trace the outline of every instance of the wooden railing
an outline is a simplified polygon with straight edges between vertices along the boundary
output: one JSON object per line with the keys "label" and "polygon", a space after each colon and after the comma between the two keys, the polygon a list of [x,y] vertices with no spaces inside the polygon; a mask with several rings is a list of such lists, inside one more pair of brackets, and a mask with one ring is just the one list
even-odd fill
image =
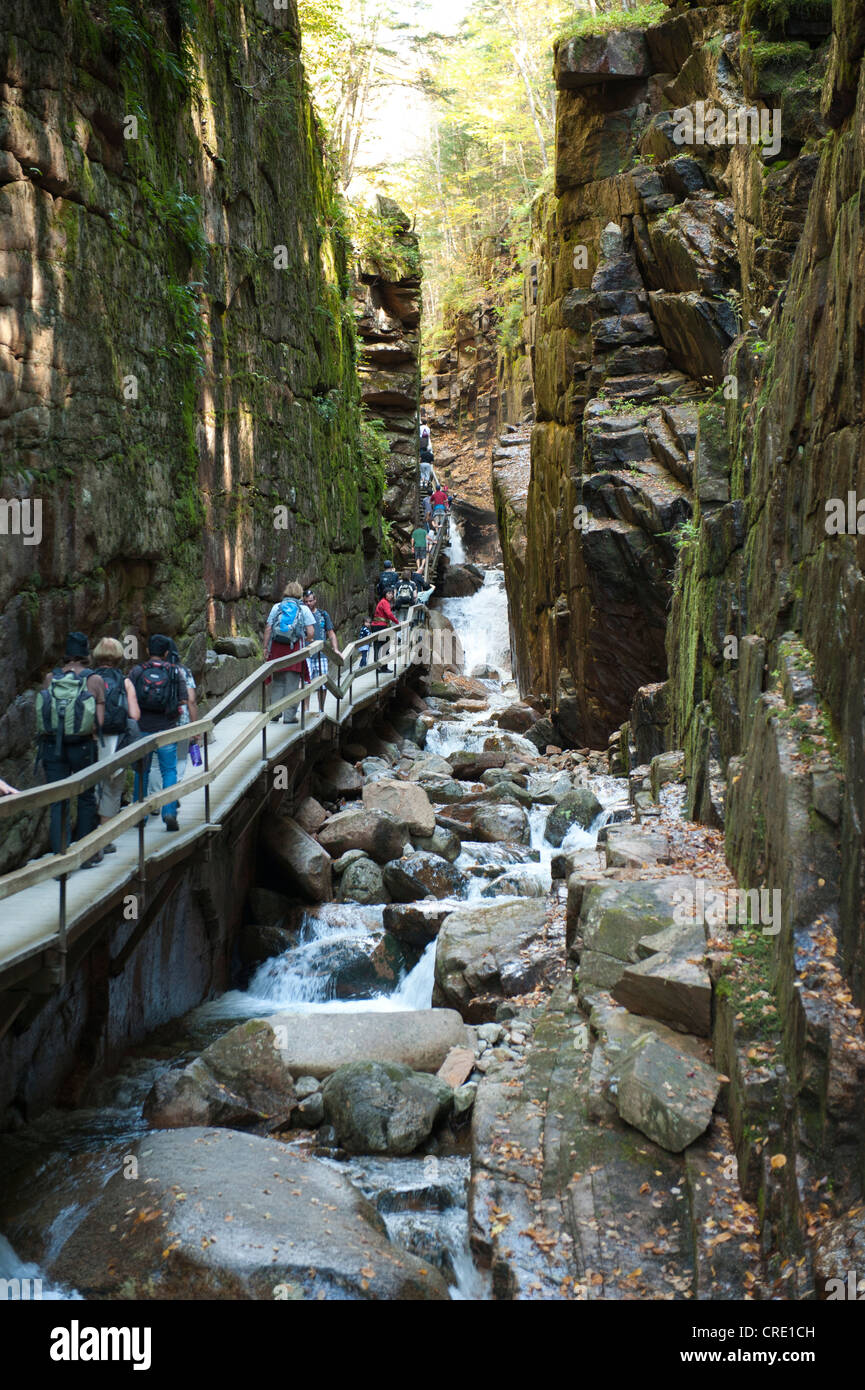
{"label": "wooden railing", "polygon": [[[400,625],[377,633],[379,642],[386,635],[389,644],[378,658],[371,638],[354,640],[339,654],[320,640],[296,652],[262,664],[222,699],[204,718],[138,739],[127,748],[77,774],[0,799],[0,819],[61,804],[61,851],[46,855],[0,877],[0,902],[51,878],[59,880],[58,930],[51,943],[66,953],[66,888],[68,876],[127,829],[138,829],[138,878],[146,880],[145,830],[150,814],[171,802],[180,801],[203,788],[205,820],[198,833],[210,833],[218,827],[211,824],[211,783],[255,737],[261,737],[261,764],[268,765],[267,729],[271,719],[300,704],[299,734],[303,734],[306,724],[305,702],[324,685],[337,699],[337,723],[347,717],[353,706],[353,687],[359,676],[374,670],[377,690],[380,686],[379,667],[393,657],[394,670],[383,685],[392,684],[418,655],[412,648],[412,633],[428,620],[425,605],[416,605]],[[149,794],[129,805],[96,830],[69,845],[71,798],[127,768],[141,769],[144,760],[161,747],[195,738],[199,739],[203,757],[201,768],[174,785]],[[268,703],[267,683],[275,675],[323,651],[341,676],[320,676],[286,696]],[[218,744],[215,756],[209,743],[222,722],[244,702],[257,695],[260,709],[227,745]],[[371,647],[367,664],[360,666],[359,648]],[[0,930],[0,966],[3,961],[3,938]]]}

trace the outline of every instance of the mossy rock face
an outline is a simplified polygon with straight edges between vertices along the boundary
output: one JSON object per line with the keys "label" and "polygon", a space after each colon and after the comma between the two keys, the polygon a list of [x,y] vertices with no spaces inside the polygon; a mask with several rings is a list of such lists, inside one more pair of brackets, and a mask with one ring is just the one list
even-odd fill
{"label": "mossy rock face", "polygon": [[[130,9],[11,0],[0,39],[11,93],[2,110],[9,181],[1,190],[0,243],[12,282],[10,395],[0,421],[4,496],[28,494],[42,503],[42,545],[5,544],[0,590],[0,763],[15,785],[28,785],[32,755],[10,710],[56,658],[68,629],[133,636],[141,646],[153,631],[168,631],[201,673],[206,645],[198,637],[261,633],[268,604],[290,578],[315,583],[336,624],[352,627],[366,607],[380,533],[384,467],[363,440],[347,256],[339,203],[321,157],[320,139],[302,79],[296,10],[268,10],[247,0],[192,6],[180,39],[164,5]],[[38,597],[38,622],[21,598]]]}

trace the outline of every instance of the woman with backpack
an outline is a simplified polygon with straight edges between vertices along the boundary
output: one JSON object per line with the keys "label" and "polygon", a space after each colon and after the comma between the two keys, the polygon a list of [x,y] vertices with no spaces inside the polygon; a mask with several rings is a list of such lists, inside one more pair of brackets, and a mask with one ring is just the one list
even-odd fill
{"label": "woman with backpack", "polygon": [[[302,603],[303,589],[299,582],[293,581],[285,586],[282,600],[273,606],[268,617],[264,633],[263,645],[265,661],[270,661],[297,651],[314,641],[314,618],[308,607]],[[294,692],[309,680],[307,663],[305,659],[272,676],[275,701],[277,701]],[[284,724],[298,723],[297,705],[285,710],[282,717]],[[278,715],[271,722],[278,722]]]}
{"label": "woman with backpack", "polygon": [[[115,638],[105,637],[98,642],[93,651],[95,674],[101,677],[105,686],[105,709],[102,727],[102,737],[98,745],[98,761],[104,761],[112,757],[120,745],[125,746],[127,735],[139,733],[138,724],[141,713],[134,684],[121,670],[125,655],[122,644]],[[123,768],[108,776],[99,786],[98,812],[102,824],[119,813],[127,770]],[[103,854],[117,852],[113,842],[103,847]]]}
{"label": "woman with backpack", "polygon": [[[68,634],[65,647],[65,661],[46,677],[36,703],[37,733],[39,737],[39,759],[42,763],[47,782],[54,782],[86,770],[97,760],[97,740],[102,727],[105,704],[105,684],[89,667],[89,640],[83,632],[76,631]],[[69,841],[83,838],[97,828],[98,819],[95,789],[90,787],[78,795],[76,828]],[[64,807],[69,817],[68,825],[71,833],[71,811],[69,801],[52,803],[50,817],[50,845],[53,853],[60,853]],[[103,853],[99,852],[83,863],[82,868],[90,868],[101,862]]]}

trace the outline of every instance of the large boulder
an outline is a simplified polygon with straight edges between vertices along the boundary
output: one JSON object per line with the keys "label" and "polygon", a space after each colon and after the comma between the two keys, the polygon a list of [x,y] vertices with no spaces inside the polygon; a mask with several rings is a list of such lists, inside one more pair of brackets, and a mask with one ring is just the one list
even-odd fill
{"label": "large boulder", "polygon": [[560,846],[568,831],[576,825],[587,831],[604,808],[589,787],[572,789],[556,803],[548,816],[545,829],[545,839],[556,847]]}
{"label": "large boulder", "polygon": [[455,862],[461,851],[461,840],[452,832],[436,826],[431,835],[413,835],[412,840],[415,849],[439,856],[451,863]]}
{"label": "large boulder", "polygon": [[493,718],[493,722],[503,729],[524,735],[539,719],[539,713],[527,705],[513,704],[500,711]]}
{"label": "large boulder", "polygon": [[523,899],[516,902],[472,904],[459,908],[446,919],[439,933],[436,949],[434,1003],[456,1008],[469,1023],[494,1022],[497,1007],[505,999],[530,992],[541,984],[551,983],[564,967],[564,942],[547,921],[545,900]]}
{"label": "large boulder", "polygon": [[661,952],[626,968],[612,991],[614,998],[632,1013],[656,1019],[682,1032],[707,1037],[711,1034],[712,985],[709,975],[703,967],[699,956],[669,955]]}
{"label": "large boulder", "polygon": [[329,853],[294,820],[283,815],[263,820],[261,836],[266,855],[277,870],[283,874],[309,898],[317,903],[332,900],[331,859]]}
{"label": "large boulder", "polygon": [[383,923],[385,930],[399,941],[410,948],[422,950],[436,937],[443,922],[454,910],[452,905],[442,905],[437,902],[422,901],[418,902],[389,904],[384,910]]}
{"label": "large boulder", "polygon": [[412,835],[432,835],[435,829],[435,812],[424,787],[415,783],[387,778],[382,778],[363,786],[363,802],[365,806],[387,812],[406,824]]}
{"label": "large boulder", "polygon": [[184,1069],[168,1069],[158,1076],[144,1103],[144,1116],[156,1128],[166,1128],[216,1124],[235,1127],[257,1127],[265,1131],[279,1127],[287,1121],[295,1101],[292,1073],[285,1063],[277,1047],[273,1029],[265,1020],[255,1019],[237,1026],[222,1036]]}
{"label": "large boulder", "polygon": [[316,833],[327,818],[327,811],[314,797],[306,796],[296,810],[294,818],[304,831],[312,835]]}
{"label": "large boulder", "polygon": [[76,1287],[87,1299],[134,1300],[384,1300],[447,1299],[446,1285],[432,1265],[406,1253],[388,1239],[383,1222],[369,1201],[335,1168],[272,1139],[222,1129],[196,1128],[154,1133],[104,1149],[96,1156],[65,1158],[62,1171],[47,1173],[40,1192],[14,1230],[15,1246],[26,1258],[38,1260],[54,1282]]}
{"label": "large boulder", "polygon": [[[392,934],[385,933],[371,950],[360,945],[349,955],[347,951],[338,969],[334,971],[331,977],[333,997],[341,999],[361,999],[383,994],[392,994],[409,967],[409,959],[402,946]],[[416,953],[412,953],[412,963],[417,958]]]}
{"label": "large boulder", "polygon": [[413,782],[426,780],[430,778],[450,778],[454,774],[450,763],[440,756],[432,754],[427,754],[423,757],[415,760],[409,774],[409,780]]}
{"label": "large boulder", "polygon": [[460,565],[448,565],[445,571],[439,596],[446,598],[469,597],[483,587],[483,577],[478,575],[472,567]]}
{"label": "large boulder", "polygon": [[367,855],[382,864],[401,855],[408,839],[408,828],[405,823],[385,811],[360,806],[343,811],[328,819],[319,831],[319,841],[335,859],[351,849],[360,849]]}
{"label": "large boulder", "polygon": [[448,1114],[453,1104],[453,1091],[447,1083],[428,1073],[417,1072],[402,1064],[370,1061],[359,1061],[341,1067],[328,1078],[322,1089],[325,1119],[333,1126],[340,1144],[350,1152],[371,1154],[384,1153],[403,1155],[414,1152]]}
{"label": "large boulder", "polygon": [[687,903],[695,900],[696,881],[689,876],[672,875],[664,879],[632,882],[589,883],[581,897],[577,930],[583,939],[584,947],[580,960],[580,982],[611,990],[617,985],[627,966],[645,958],[647,953],[640,940],[662,933],[669,928],[688,936],[694,926],[685,919]]}
{"label": "large boulder", "polygon": [[681,1152],[708,1128],[720,1086],[720,1077],[714,1069],[691,1055],[674,1048],[653,1033],[647,1033],[632,1045],[620,1062],[616,1102],[620,1117],[664,1148],[675,1153]]}
{"label": "large boulder", "polygon": [[331,801],[344,797],[354,797],[360,794],[363,784],[361,775],[352,764],[339,757],[334,757],[317,764],[315,771],[318,786],[325,799]]}
{"label": "large boulder", "polygon": [[462,1018],[454,1010],[437,1008],[386,1012],[352,1012],[274,1015],[269,1017],[282,1058],[293,1076],[325,1077],[344,1064],[360,1060],[399,1061],[419,1071],[437,1071],[451,1047],[468,1043]]}
{"label": "large boulder", "polygon": [[388,894],[385,886],[381,867],[368,857],[361,855],[348,865],[340,880],[337,897],[340,902],[352,901],[364,904],[374,904],[388,901]]}
{"label": "large boulder", "polygon": [[416,851],[386,865],[384,869],[384,883],[391,897],[398,902],[411,902],[431,896],[437,898],[460,896],[467,890],[468,881],[464,874],[451,863],[439,856],[421,851]]}
{"label": "large boulder", "polygon": [[471,827],[473,838],[482,842],[528,845],[531,838],[529,818],[524,808],[505,803],[498,805],[478,805],[473,809],[471,817]]}

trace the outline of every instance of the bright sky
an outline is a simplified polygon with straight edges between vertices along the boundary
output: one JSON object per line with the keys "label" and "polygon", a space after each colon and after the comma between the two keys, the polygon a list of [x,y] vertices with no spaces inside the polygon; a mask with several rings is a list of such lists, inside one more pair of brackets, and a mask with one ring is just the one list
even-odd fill
{"label": "bright sky", "polygon": [[[364,176],[364,171],[378,166],[398,164],[422,150],[429,117],[427,103],[421,94],[403,87],[392,89],[382,96],[375,106],[371,105],[365,118],[363,135],[350,192],[353,197],[373,190],[380,181],[374,174],[369,182]],[[427,30],[446,34],[455,32],[470,6],[470,0],[424,0],[412,7],[406,6],[406,18],[414,21],[414,31]],[[393,46],[400,46],[398,38]]]}

